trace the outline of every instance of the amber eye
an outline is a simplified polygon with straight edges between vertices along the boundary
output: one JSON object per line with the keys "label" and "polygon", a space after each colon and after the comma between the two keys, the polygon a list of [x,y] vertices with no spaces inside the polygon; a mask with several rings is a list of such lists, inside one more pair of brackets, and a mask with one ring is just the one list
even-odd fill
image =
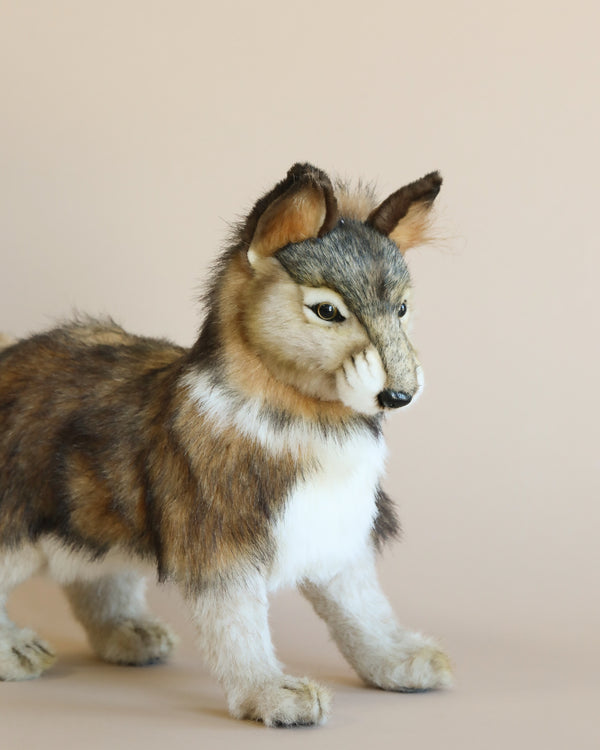
{"label": "amber eye", "polygon": [[311,306],[311,310],[322,320],[330,322],[341,322],[345,319],[336,307],[330,303],[320,303],[315,305]]}
{"label": "amber eye", "polygon": [[406,302],[403,302],[400,307],[398,312],[398,316],[401,318],[405,315],[407,311],[407,307]]}

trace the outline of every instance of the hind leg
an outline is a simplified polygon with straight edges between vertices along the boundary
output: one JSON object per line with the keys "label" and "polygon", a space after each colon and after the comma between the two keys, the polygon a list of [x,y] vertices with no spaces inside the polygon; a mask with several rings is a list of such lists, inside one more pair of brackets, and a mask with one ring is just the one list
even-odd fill
{"label": "hind leg", "polygon": [[51,647],[32,630],[19,628],[10,620],[6,611],[6,601],[10,590],[38,571],[42,564],[42,558],[36,550],[31,548],[17,551],[0,552],[0,680],[11,681],[30,679],[37,677],[54,663],[56,657]]}
{"label": "hind leg", "polygon": [[87,581],[75,582],[64,587],[74,613],[85,629],[91,646],[100,657],[108,662],[125,665],[145,665],[165,660],[175,644],[176,638],[170,629],[148,613],[145,597],[145,580],[133,572],[123,572]]}

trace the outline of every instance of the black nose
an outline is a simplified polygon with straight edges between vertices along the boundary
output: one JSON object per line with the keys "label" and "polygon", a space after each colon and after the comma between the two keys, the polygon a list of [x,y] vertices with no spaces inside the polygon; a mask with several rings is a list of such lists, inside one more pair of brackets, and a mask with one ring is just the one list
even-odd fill
{"label": "black nose", "polygon": [[389,390],[384,390],[378,394],[378,401],[381,406],[395,409],[407,405],[411,402],[412,397],[404,392]]}

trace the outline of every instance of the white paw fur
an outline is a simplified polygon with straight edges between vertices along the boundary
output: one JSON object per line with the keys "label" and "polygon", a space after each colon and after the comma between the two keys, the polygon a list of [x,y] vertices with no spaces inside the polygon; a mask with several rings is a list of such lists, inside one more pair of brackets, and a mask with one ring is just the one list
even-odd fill
{"label": "white paw fur", "polygon": [[388,651],[383,658],[373,659],[370,664],[362,664],[361,676],[367,683],[386,690],[403,692],[420,691],[451,687],[453,682],[451,666],[449,658],[431,639],[425,638],[417,633],[405,633],[402,641]]}
{"label": "white paw fur", "polygon": [[90,644],[96,653],[104,660],[116,664],[136,666],[141,666],[164,661],[170,654],[176,642],[176,638],[172,631],[165,625],[154,619],[127,619],[120,621],[104,623],[98,628],[88,628],[88,635]]}
{"label": "white paw fur", "polygon": [[257,687],[248,695],[234,704],[230,703],[230,711],[234,717],[261,721],[268,727],[285,727],[303,725],[320,725],[326,722],[330,712],[331,695],[327,689],[306,678],[298,678],[282,675],[280,679]]}
{"label": "white paw fur", "polygon": [[56,657],[51,647],[34,632],[28,629],[19,629],[14,626],[0,630],[0,680],[13,681],[31,679],[38,677],[54,663]]}
{"label": "white paw fur", "polygon": [[346,359],[336,374],[336,383],[339,399],[347,406],[360,413],[367,414],[374,414],[379,412],[380,408],[377,402],[377,396],[384,387],[386,377],[381,358],[375,347],[369,346],[364,350]]}

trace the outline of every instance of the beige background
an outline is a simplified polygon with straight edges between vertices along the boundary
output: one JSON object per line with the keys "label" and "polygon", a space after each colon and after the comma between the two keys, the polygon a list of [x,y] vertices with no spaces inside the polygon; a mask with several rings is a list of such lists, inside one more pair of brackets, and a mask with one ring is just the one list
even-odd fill
{"label": "beige background", "polygon": [[62,653],[56,669],[35,683],[0,685],[1,747],[159,748],[169,743],[201,747],[360,746],[382,742],[417,748],[599,748],[600,609],[598,604],[599,440],[598,194],[600,109],[597,2],[466,0],[420,2],[190,2],[1,0],[0,5],[0,328],[22,336],[78,309],[111,315],[134,331],[192,342],[199,320],[196,292],[233,219],[297,160],[309,160],[330,171],[377,180],[382,195],[434,168],[446,175],[438,212],[443,244],[410,254],[419,310],[416,337],[429,385],[418,406],[391,419],[387,428],[391,451],[387,489],[398,501],[405,529],[405,542],[388,550],[380,567],[385,586],[402,620],[441,637],[456,663],[457,687],[450,693],[404,696],[364,689],[344,664],[310,609],[295,593],[283,593],[274,602],[272,621],[280,656],[296,673],[309,673],[331,684],[337,694],[332,722],[322,730],[271,731],[227,718],[223,697],[194,652],[193,635],[176,593],[152,592],[157,608],[182,634],[182,645],[171,665],[143,670],[113,668],[94,661],[57,588],[43,580],[28,583],[13,596],[12,612],[19,621],[36,626]]}

